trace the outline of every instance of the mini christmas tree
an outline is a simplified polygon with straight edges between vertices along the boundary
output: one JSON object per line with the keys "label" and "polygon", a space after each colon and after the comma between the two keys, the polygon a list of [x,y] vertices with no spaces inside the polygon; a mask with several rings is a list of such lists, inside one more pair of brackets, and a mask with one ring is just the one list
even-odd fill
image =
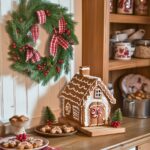
{"label": "mini christmas tree", "polygon": [[56,117],[55,116],[49,107],[47,106],[45,109],[45,117],[44,115],[45,121],[46,123],[50,124],[56,121]]}
{"label": "mini christmas tree", "polygon": [[119,127],[121,124],[122,119],[123,121],[122,113],[120,108],[117,109],[117,111],[116,109],[112,118],[111,126],[114,127]]}

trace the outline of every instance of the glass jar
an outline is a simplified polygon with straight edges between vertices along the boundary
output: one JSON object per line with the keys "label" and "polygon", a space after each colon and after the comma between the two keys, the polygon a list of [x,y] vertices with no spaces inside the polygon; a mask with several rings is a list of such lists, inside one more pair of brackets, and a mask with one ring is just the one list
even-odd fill
{"label": "glass jar", "polygon": [[147,40],[137,40],[135,43],[135,50],[134,57],[141,58],[150,58],[150,40],[149,39]]}
{"label": "glass jar", "polygon": [[133,0],[118,0],[117,7],[117,13],[122,14],[133,14]]}
{"label": "glass jar", "polygon": [[109,0],[109,11],[110,13],[114,13],[114,0]]}
{"label": "glass jar", "polygon": [[135,5],[134,14],[139,15],[148,15],[148,0],[135,0]]}

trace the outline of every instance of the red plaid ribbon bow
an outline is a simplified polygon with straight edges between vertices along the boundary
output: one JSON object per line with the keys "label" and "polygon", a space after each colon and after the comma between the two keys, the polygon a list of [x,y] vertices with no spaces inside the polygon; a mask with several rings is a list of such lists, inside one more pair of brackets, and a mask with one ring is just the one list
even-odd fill
{"label": "red plaid ribbon bow", "polygon": [[31,29],[32,37],[34,42],[36,43],[37,40],[39,36],[39,28],[37,24],[36,24],[32,26]]}
{"label": "red plaid ribbon bow", "polygon": [[26,62],[30,60],[31,58],[32,63],[34,63],[40,61],[41,57],[38,51],[36,51],[31,47],[30,46],[27,50],[26,55]]}
{"label": "red plaid ribbon bow", "polygon": [[62,46],[65,50],[68,48],[69,44],[69,42],[65,40],[62,36],[62,35],[66,30],[66,26],[67,24],[63,16],[59,21],[59,28],[58,30],[54,29],[54,33],[51,40],[49,50],[50,54],[54,57],[56,56],[58,45]]}
{"label": "red plaid ribbon bow", "polygon": [[36,12],[38,17],[39,24],[43,24],[46,23],[46,14],[44,10],[40,10]]}

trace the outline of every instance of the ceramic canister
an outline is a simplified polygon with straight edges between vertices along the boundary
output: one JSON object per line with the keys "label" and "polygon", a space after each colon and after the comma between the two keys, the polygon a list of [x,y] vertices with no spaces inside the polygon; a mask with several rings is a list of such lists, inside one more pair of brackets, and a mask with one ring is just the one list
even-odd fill
{"label": "ceramic canister", "polygon": [[133,14],[133,0],[118,0],[117,7],[117,13],[124,14]]}
{"label": "ceramic canister", "polygon": [[116,59],[123,60],[127,60],[131,59],[131,55],[132,56],[135,49],[134,47],[131,47],[131,43],[127,42],[117,42],[119,43],[115,43],[114,48],[114,58]]}

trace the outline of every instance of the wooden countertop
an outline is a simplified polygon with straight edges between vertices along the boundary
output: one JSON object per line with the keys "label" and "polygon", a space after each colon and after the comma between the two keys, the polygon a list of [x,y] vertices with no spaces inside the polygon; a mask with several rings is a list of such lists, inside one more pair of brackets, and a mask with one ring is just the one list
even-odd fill
{"label": "wooden countertop", "polygon": [[122,126],[126,127],[126,133],[120,134],[111,135],[94,137],[89,137],[81,133],[79,133],[76,135],[65,137],[53,138],[49,138],[50,146],[59,147],[63,149],[64,150],[88,150],[113,149],[117,150],[121,148],[124,149],[125,149],[139,145],[144,143],[150,140],[150,119],[140,119],[126,118],[124,117],[123,125]]}

